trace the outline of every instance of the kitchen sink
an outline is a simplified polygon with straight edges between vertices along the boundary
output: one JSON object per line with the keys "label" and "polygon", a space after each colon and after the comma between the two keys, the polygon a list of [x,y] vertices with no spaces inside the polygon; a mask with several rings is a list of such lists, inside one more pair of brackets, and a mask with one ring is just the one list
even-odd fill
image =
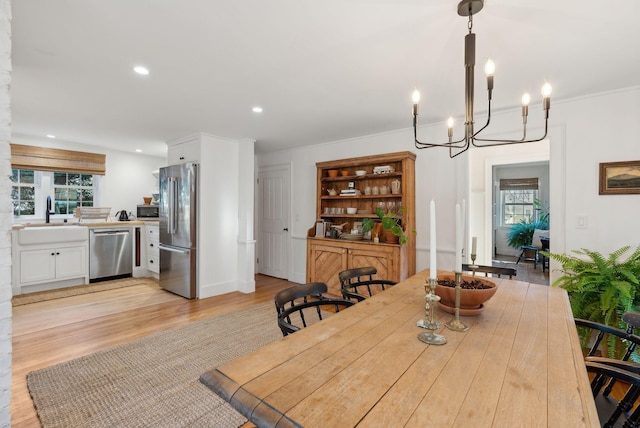
{"label": "kitchen sink", "polygon": [[21,245],[28,245],[67,242],[84,241],[88,240],[88,227],[73,225],[64,225],[63,222],[61,226],[49,224],[34,226],[28,225],[24,228],[18,231],[18,243]]}

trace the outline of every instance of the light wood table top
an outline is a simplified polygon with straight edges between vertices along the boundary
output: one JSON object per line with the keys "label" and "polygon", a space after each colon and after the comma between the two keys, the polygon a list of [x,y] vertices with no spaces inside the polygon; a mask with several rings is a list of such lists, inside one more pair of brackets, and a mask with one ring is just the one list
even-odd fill
{"label": "light wood table top", "polygon": [[[425,280],[429,271],[423,271],[389,289],[334,315],[325,320],[203,374],[200,380],[258,426],[290,426],[323,427],[338,426],[503,427],[523,426],[542,427],[590,427],[599,425],[580,346],[566,292],[560,288],[495,278],[499,289],[480,315],[460,318],[471,329],[463,334],[443,327],[438,331],[448,339],[443,346],[426,345],[416,337],[422,330],[415,323],[425,317]],[[438,309],[437,318],[443,325],[453,317]]]}

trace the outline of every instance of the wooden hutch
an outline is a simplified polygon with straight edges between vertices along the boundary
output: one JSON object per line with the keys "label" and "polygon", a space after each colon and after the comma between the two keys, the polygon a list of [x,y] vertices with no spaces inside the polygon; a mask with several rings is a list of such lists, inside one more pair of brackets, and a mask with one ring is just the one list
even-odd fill
{"label": "wooden hutch", "polygon": [[[416,244],[415,231],[415,154],[409,151],[317,163],[316,223],[307,233],[307,282],[326,282],[330,294],[341,295],[338,273],[347,269],[366,266],[376,266],[379,278],[401,281],[415,273]],[[352,228],[358,228],[364,218],[378,219],[375,212],[377,206],[384,206],[385,212],[390,209],[396,212],[399,207],[403,208],[400,214],[408,242],[404,245],[385,243],[381,233],[377,243],[372,239],[354,240],[348,235]],[[343,238],[329,238],[328,224],[343,225]],[[356,195],[340,194],[351,187],[356,190]],[[347,213],[347,208],[358,208],[355,214]],[[364,175],[356,175],[356,171],[365,171]],[[372,236],[380,232],[376,227]]]}

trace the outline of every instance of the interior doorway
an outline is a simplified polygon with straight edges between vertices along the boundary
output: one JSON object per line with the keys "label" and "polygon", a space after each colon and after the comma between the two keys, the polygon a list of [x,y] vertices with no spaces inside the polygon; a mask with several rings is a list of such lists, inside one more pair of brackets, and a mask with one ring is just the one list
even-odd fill
{"label": "interior doorway", "polygon": [[512,227],[523,221],[529,223],[537,221],[549,212],[550,186],[549,161],[534,162],[494,165],[492,169],[492,214],[493,230],[492,237],[493,259],[500,261],[515,261],[521,252],[521,248],[509,246],[508,237]]}
{"label": "interior doorway", "polygon": [[289,256],[290,236],[289,232],[290,216],[290,165],[278,165],[259,169],[258,176],[258,240],[257,244],[258,252],[256,263],[256,272],[278,278],[289,279]]}

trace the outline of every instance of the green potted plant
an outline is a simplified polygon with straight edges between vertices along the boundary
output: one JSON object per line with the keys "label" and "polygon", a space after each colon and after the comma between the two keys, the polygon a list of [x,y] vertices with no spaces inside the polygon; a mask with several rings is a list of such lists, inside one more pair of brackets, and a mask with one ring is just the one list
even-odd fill
{"label": "green potted plant", "polygon": [[[585,249],[574,251],[578,256],[573,256],[543,252],[543,254],[561,263],[563,275],[552,284],[567,290],[574,317],[589,320],[624,330],[626,326],[622,319],[623,312],[632,311],[637,311],[640,305],[640,294],[637,290],[640,286],[640,245],[627,259],[619,260],[631,247],[625,246],[605,257],[598,252]],[[617,337],[611,335],[604,341],[605,347],[603,354],[613,358],[621,358],[620,352],[625,348]],[[590,337],[585,337],[582,331],[583,347],[588,341]],[[633,359],[637,361],[639,357],[634,353]]]}
{"label": "green potted plant", "polygon": [[[397,214],[390,212],[384,213],[382,208],[378,207],[375,211],[382,225],[383,230],[388,231],[392,236],[396,236],[400,245],[405,245],[408,241],[408,237],[405,233],[401,223],[402,217],[402,213],[407,210],[403,206],[399,209]],[[367,233],[373,229],[376,222],[373,218],[365,218],[363,221],[363,233]]]}
{"label": "green potted plant", "polygon": [[507,241],[508,245],[519,250],[524,246],[531,245],[534,232],[536,229],[547,230],[549,227],[547,222],[541,221],[534,221],[532,222],[522,221],[512,226],[507,236]]}

